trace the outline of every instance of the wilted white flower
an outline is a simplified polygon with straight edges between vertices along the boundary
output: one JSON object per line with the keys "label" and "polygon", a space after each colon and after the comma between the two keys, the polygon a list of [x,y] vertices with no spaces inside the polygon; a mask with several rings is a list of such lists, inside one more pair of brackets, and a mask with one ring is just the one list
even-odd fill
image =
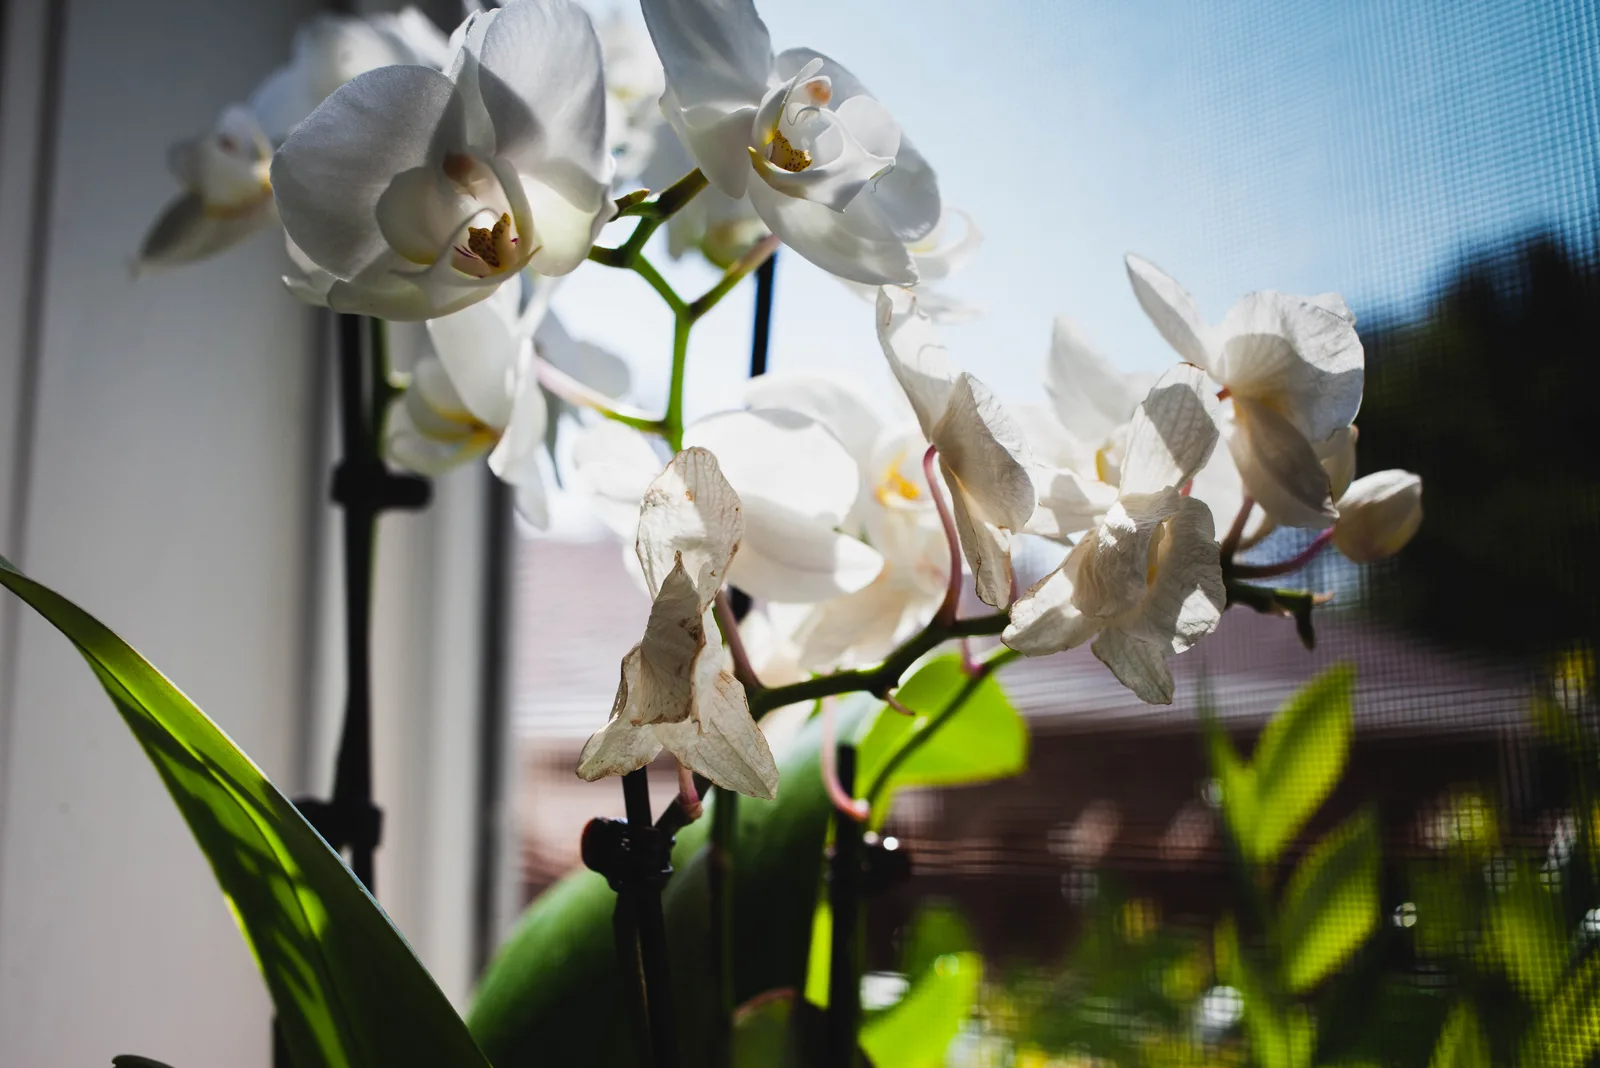
{"label": "wilted white flower", "polygon": [[799,254],[840,277],[867,284],[917,282],[917,269],[906,243],[926,238],[941,218],[940,197],[933,172],[886,110],[849,71],[827,57],[806,49],[792,49],[774,57],[768,32],[749,0],[643,0],[644,16],[667,76],[662,109],[711,183],[734,200],[746,197],[768,227]]}
{"label": "wilted white flower", "polygon": [[391,66],[368,72],[341,86],[292,132],[273,160],[272,181],[287,235],[303,261],[316,267],[306,282],[291,288],[340,310],[397,319],[437,318],[482,299],[527,266],[544,275],[565,274],[582,262],[599,230],[616,210],[609,193],[613,163],[605,145],[605,103],[599,43],[587,15],[570,0],[513,0],[508,6],[470,17],[449,75],[419,66]]}
{"label": "wilted white flower", "polygon": [[1036,508],[1036,492],[1027,469],[1033,462],[1018,425],[984,384],[955,365],[910,291],[884,286],[877,300],[878,337],[892,370],[908,398],[924,437],[937,449],[941,470],[951,497],[956,528],[981,600],[1000,609],[1012,602],[1012,578],[1009,555],[1011,536],[1021,532]]}
{"label": "wilted white flower", "polygon": [[1136,256],[1127,257],[1127,268],[1137,299],[1158,329],[1183,359],[1207,369],[1228,402],[1222,413],[1223,431],[1246,492],[1277,524],[1324,530],[1338,517],[1327,473],[1322,466],[1317,448],[1351,425],[1361,404],[1365,358],[1352,313],[1336,293],[1307,298],[1268,292],[1250,293],[1235,303],[1219,326],[1206,325],[1190,295],[1156,266]]}
{"label": "wilted white flower", "polygon": [[1058,569],[1026,592],[1014,605],[1003,641],[1025,655],[1041,655],[1072,648],[1094,639],[1093,651],[1130,690],[1149,703],[1171,703],[1174,683],[1165,656],[1188,649],[1218,626],[1226,597],[1212,515],[1204,504],[1179,492],[1207,460],[1217,443],[1216,403],[1208,391],[1204,371],[1182,363],[1162,377],[1137,410],[1130,430],[1117,501],[1102,521],[1081,538]]}
{"label": "wilted white flower", "polygon": [[739,497],[721,474],[716,458],[705,449],[683,450],[649,486],[639,510],[637,554],[653,602],[644,637],[623,659],[621,679],[609,723],[586,742],[576,771],[587,780],[628,773],[649,763],[665,747],[685,766],[727,789],[762,798],[774,798],[779,775],[766,739],[750,716],[744,687],[725,669],[726,657],[711,609],[745,533]]}

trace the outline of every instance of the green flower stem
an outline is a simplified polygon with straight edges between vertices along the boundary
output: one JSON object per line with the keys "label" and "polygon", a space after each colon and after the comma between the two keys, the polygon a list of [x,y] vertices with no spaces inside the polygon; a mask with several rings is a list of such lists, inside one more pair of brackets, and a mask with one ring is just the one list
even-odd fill
{"label": "green flower stem", "polygon": [[773,255],[779,244],[779,239],[774,235],[769,235],[759,242],[747,253],[727,269],[722,279],[688,306],[688,314],[691,322],[696,321],[707,313],[746,276],[757,269]]}
{"label": "green flower stem", "polygon": [[788,705],[851,692],[868,692],[882,698],[899,685],[901,678],[918,659],[944,642],[955,638],[1000,634],[1008,624],[1008,613],[998,612],[991,615],[955,621],[947,625],[933,622],[893,651],[882,663],[873,668],[838,672],[783,686],[760,689],[747,695],[752,715],[758,720],[769,711]]}
{"label": "green flower stem", "polygon": [[895,772],[942,728],[964,705],[995,670],[1021,655],[1011,648],[1003,648],[982,662],[947,705],[930,719],[913,724],[909,737],[881,768],[863,797],[870,807],[874,808]]}

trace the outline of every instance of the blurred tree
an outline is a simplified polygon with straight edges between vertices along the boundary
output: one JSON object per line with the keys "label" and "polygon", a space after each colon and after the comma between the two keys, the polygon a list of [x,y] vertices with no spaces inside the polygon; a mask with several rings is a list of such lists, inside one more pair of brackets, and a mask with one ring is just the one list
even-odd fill
{"label": "blurred tree", "polygon": [[1595,441],[1600,411],[1600,257],[1576,251],[1547,236],[1537,236],[1469,260],[1421,321],[1380,324],[1362,333],[1368,359],[1366,398],[1359,420],[1362,471],[1404,466],[1423,475],[1425,520],[1415,540],[1392,562],[1371,572],[1369,583],[1374,609],[1428,635],[1456,644],[1511,654],[1542,654],[1592,641],[1600,626],[1600,453]]}

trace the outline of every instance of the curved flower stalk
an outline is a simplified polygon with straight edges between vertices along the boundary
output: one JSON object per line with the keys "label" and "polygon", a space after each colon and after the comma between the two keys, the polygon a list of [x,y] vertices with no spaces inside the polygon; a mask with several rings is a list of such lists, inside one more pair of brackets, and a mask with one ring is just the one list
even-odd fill
{"label": "curved flower stalk", "polygon": [[[850,593],[869,585],[884,567],[880,553],[839,529],[854,506],[860,475],[845,447],[820,423],[792,411],[730,411],[706,417],[685,429],[684,442],[708,449],[720,457],[720,470],[741,497],[746,529],[740,553],[729,574],[729,582],[755,597],[785,603],[811,603]],[[594,497],[598,515],[625,539],[635,534],[638,504],[659,461],[650,443],[641,433],[615,423],[603,422],[584,429],[575,443],[572,456],[576,478]]]}
{"label": "curved flower stalk", "polygon": [[735,200],[746,197],[765,224],[800,255],[842,278],[870,285],[915,283],[919,274],[907,244],[925,238],[940,220],[941,206],[935,175],[885,108],[843,66],[809,49],[792,49],[774,57],[767,29],[749,0],[643,0],[644,16],[667,77],[662,110],[713,186]]}
{"label": "curved flower stalk", "polygon": [[1216,405],[1208,390],[1204,371],[1182,363],[1161,378],[1134,415],[1117,500],[1103,520],[1081,538],[1058,569],[1026,592],[1013,607],[1003,642],[1024,655],[1042,655],[1072,648],[1094,639],[1093,651],[1138,698],[1150,703],[1171,703],[1174,683],[1165,656],[1188,649],[1217,627],[1227,597],[1211,513],[1205,505],[1179,491],[1207,461],[1217,442]]}
{"label": "curved flower stalk", "polygon": [[744,400],[753,409],[788,409],[814,419],[835,435],[854,459],[862,478],[844,528],[883,555],[882,569],[869,585],[815,605],[793,621],[789,639],[795,644],[796,667],[811,673],[880,662],[897,644],[928,623],[944,598],[948,585],[949,549],[920,461],[929,444],[915,423],[892,425],[883,420],[864,397],[839,382],[816,377],[766,375],[751,381]]}
{"label": "curved flower stalk", "polygon": [[605,145],[605,102],[599,42],[587,15],[570,0],[513,0],[508,6],[469,18],[449,75],[419,66],[390,66],[367,72],[339,88],[293,131],[273,160],[272,181],[284,227],[302,265],[313,267],[293,291],[339,310],[402,320],[438,318],[483,299],[526,267],[546,275],[566,274],[584,260],[596,234],[617,210],[608,193],[614,164]]}
{"label": "curved flower stalk", "polygon": [[1365,358],[1353,315],[1337,293],[1305,298],[1272,292],[1250,293],[1236,302],[1220,325],[1206,324],[1189,294],[1156,266],[1131,254],[1127,259],[1128,274],[1138,300],[1160,332],[1182,358],[1203,367],[1223,389],[1222,429],[1246,493],[1276,524],[1320,530],[1331,526],[1339,513],[1317,447],[1327,453],[1333,436],[1351,426],[1361,404]]}
{"label": "curved flower stalk", "polygon": [[926,438],[938,452],[941,471],[950,494],[961,547],[974,576],[978,597],[998,609],[1010,604],[1013,594],[1009,553],[1012,536],[1021,532],[1036,508],[1037,498],[1028,470],[1034,462],[1018,425],[987,387],[955,365],[910,291],[886,286],[879,293],[876,316],[880,343]]}
{"label": "curved flower stalk", "polygon": [[271,73],[251,94],[247,104],[227,107],[210,133],[175,144],[169,152],[169,166],[185,191],[167,205],[145,238],[135,265],[137,271],[198,261],[218,253],[277,223],[268,173],[273,146],[341,84],[366,71],[390,64],[407,63],[443,67],[448,61],[448,40],[419,9],[408,7],[399,13],[358,17],[323,14],[306,21],[296,32],[291,61]]}
{"label": "curved flower stalk", "polygon": [[725,667],[727,659],[711,609],[741,542],[745,527],[739,498],[720,471],[715,455],[699,447],[680,452],[651,483],[639,510],[637,554],[653,603],[643,639],[623,658],[621,678],[609,723],[586,742],[576,772],[587,781],[630,772],[647,765],[664,747],[685,767],[732,791],[769,799],[776,795],[778,772],[764,735],[751,718],[744,688]]}

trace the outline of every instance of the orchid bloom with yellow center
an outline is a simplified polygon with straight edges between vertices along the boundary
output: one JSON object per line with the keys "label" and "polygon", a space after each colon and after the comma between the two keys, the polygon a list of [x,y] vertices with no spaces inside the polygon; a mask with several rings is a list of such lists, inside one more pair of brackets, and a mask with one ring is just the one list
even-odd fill
{"label": "orchid bloom with yellow center", "polygon": [[899,124],[854,75],[833,60],[808,49],[792,49],[774,56],[767,29],[749,0],[643,0],[643,13],[667,78],[662,110],[712,185],[734,200],[747,199],[766,226],[800,255],[839,277],[868,285],[915,283],[918,267],[909,246],[929,236],[941,220],[941,200],[933,170],[902,133]]}
{"label": "orchid bloom with yellow center", "polygon": [[293,255],[306,277],[289,281],[296,294],[340,310],[399,320],[435,319],[479,301],[526,267],[545,275],[564,275],[582,262],[600,229],[616,212],[609,190],[614,164],[606,145],[604,86],[599,42],[589,18],[572,0],[514,0],[505,7],[476,14],[461,27],[459,46],[448,74],[420,66],[389,66],[365,73],[340,87],[291,133],[272,163],[273,186]]}

